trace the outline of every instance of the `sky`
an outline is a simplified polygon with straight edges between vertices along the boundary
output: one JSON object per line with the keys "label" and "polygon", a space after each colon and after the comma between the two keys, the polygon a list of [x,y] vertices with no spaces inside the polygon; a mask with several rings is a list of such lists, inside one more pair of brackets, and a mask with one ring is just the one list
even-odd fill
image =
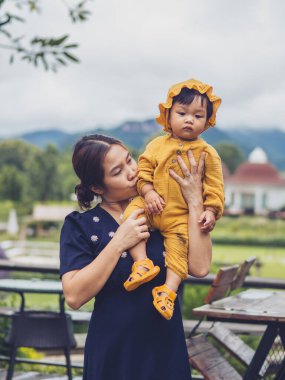
{"label": "sky", "polygon": [[[173,84],[191,78],[195,78],[212,85],[215,93],[223,99],[217,115],[217,126],[223,130],[238,128],[278,128],[285,131],[285,51],[284,47],[285,27],[284,19],[285,5],[284,0],[214,0],[90,0],[87,7],[93,12],[87,23],[73,24],[67,15],[66,0],[41,0],[41,14],[31,14],[25,10],[16,13],[26,17],[26,23],[16,23],[9,29],[15,36],[24,35],[26,39],[35,36],[59,36],[69,33],[71,41],[80,43],[75,55],[80,57],[81,63],[59,69],[57,74],[38,69],[18,59],[13,65],[9,64],[10,52],[0,48],[0,138],[32,131],[55,128],[70,132],[86,131],[96,127],[111,128],[131,119],[140,121],[156,117],[158,113],[158,103],[165,101],[168,88]],[[4,6],[12,12],[14,1],[8,0]],[[0,45],[4,41],[0,35]]]}

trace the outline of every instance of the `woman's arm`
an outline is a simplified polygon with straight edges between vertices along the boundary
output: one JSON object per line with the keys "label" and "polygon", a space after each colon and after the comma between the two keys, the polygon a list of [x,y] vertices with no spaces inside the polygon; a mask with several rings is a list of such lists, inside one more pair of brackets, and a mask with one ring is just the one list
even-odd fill
{"label": "woman's arm", "polygon": [[200,158],[198,168],[194,157],[191,151],[188,151],[188,155],[191,171],[189,171],[183,159],[178,155],[177,159],[184,175],[183,179],[172,170],[170,170],[170,175],[179,183],[184,198],[189,208],[189,218],[188,220],[189,228],[188,272],[191,276],[198,277],[203,277],[207,275],[209,271],[212,257],[212,246],[210,234],[202,231],[200,217],[204,210],[202,192],[202,180],[205,162],[205,153],[202,153]]}
{"label": "woman's arm", "polygon": [[149,235],[145,217],[136,219],[145,210],[136,210],[131,215],[118,229],[110,242],[90,264],[79,270],[75,270],[65,273],[62,277],[62,282],[64,294],[67,303],[72,309],[77,309],[94,297],[102,289],[115,267],[122,253],[135,245],[143,239],[147,239]]}

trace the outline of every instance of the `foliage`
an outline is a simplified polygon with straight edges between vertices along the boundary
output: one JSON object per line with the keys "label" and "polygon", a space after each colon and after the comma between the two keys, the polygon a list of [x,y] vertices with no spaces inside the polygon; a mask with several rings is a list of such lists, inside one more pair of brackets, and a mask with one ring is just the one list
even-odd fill
{"label": "foliage", "polygon": [[240,263],[250,256],[256,256],[257,258],[258,265],[252,268],[250,274],[259,277],[277,278],[284,279],[285,277],[285,263],[284,259],[285,251],[285,247],[279,248],[281,247],[276,248],[268,246],[267,247],[249,246],[225,245],[213,245],[213,261],[215,265],[214,269],[211,268],[211,272],[215,272],[218,267]]}
{"label": "foliage", "polygon": [[233,173],[240,164],[245,161],[245,156],[244,154],[237,145],[230,143],[226,142],[222,142],[216,145],[215,146],[215,147],[220,156],[222,160],[226,165],[230,172]]}
{"label": "foliage", "polygon": [[23,189],[24,185],[25,179],[22,173],[18,171],[16,167],[10,165],[6,165],[1,168],[0,179],[1,198],[4,199],[9,199],[13,201],[17,201],[22,198]]}
{"label": "foliage", "polygon": [[183,296],[183,310],[182,308],[183,319],[198,319],[197,317],[193,316],[192,311],[195,307],[202,306],[204,303],[204,299],[208,291],[208,287],[204,286],[198,285],[193,286],[193,285],[186,284],[184,287]]}
{"label": "foliage", "polygon": [[[40,66],[46,70],[51,70],[56,72],[60,66],[65,66],[69,63],[76,63],[80,60],[74,55],[73,51],[78,47],[77,43],[70,42],[68,34],[58,37],[33,37],[30,41],[26,41],[24,35],[16,36],[11,31],[15,23],[24,23],[26,20],[20,15],[22,11],[27,9],[31,12],[35,12],[39,13],[41,9],[42,0],[13,0],[13,4],[15,8],[16,13],[12,13],[8,10],[3,10],[4,6],[9,2],[6,0],[0,0],[0,36],[5,43],[0,42],[0,48],[11,50],[10,63],[14,62],[15,56],[17,56],[22,60],[32,64],[36,67]],[[90,0],[83,0],[79,2],[77,0],[75,5],[71,6],[69,1],[63,3],[67,7],[68,15],[73,23],[83,22],[87,20],[91,13],[85,6]]]}
{"label": "foliage", "polygon": [[17,209],[21,203],[21,208],[26,210],[31,209],[33,202],[38,201],[45,202],[51,200],[68,200],[76,184],[76,180],[72,170],[70,153],[66,153],[59,152],[54,146],[49,145],[43,150],[37,148],[22,141],[7,140],[0,143],[0,201],[10,200],[14,202]]}
{"label": "foliage", "polygon": [[0,142],[0,169],[4,165],[9,165],[14,166],[20,171],[25,170],[26,165],[29,165],[29,162],[33,160],[35,155],[38,150],[34,145],[25,142],[21,140],[6,140]]}

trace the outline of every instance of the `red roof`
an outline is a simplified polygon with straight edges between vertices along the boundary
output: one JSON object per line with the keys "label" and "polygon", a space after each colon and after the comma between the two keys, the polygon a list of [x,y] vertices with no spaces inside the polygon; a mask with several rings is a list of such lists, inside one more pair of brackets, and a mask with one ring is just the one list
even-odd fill
{"label": "red roof", "polygon": [[285,185],[285,180],[281,177],[279,173],[274,166],[268,163],[253,163],[247,162],[240,165],[232,176],[226,179],[227,183],[248,184],[253,184],[274,185]]}

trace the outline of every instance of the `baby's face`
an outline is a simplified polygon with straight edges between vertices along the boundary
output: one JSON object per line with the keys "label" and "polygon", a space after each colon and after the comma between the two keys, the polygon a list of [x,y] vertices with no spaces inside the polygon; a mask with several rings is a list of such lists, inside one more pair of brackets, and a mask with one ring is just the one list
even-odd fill
{"label": "baby's face", "polygon": [[200,97],[195,97],[192,103],[188,105],[186,105],[176,102],[172,107],[170,112],[169,123],[172,133],[172,135],[174,138],[186,140],[195,140],[205,129],[207,122],[207,115],[206,102],[202,103]]}

